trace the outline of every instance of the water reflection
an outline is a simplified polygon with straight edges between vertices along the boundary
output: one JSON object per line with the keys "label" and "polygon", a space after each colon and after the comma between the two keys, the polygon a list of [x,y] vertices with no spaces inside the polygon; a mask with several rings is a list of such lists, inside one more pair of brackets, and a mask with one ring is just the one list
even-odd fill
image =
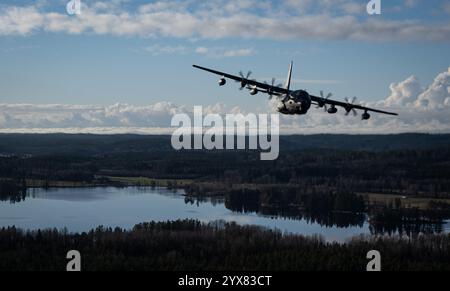
{"label": "water reflection", "polygon": [[134,187],[97,187],[75,188],[50,188],[46,189],[38,188],[31,188],[26,191],[25,197],[36,199],[37,198],[41,199],[86,202],[112,199],[117,199],[117,196],[131,196],[140,195],[151,192],[156,192],[160,195],[169,197],[180,198],[180,195],[184,194],[184,190],[169,189],[162,187],[141,187],[138,186]]}
{"label": "water reflection", "polygon": [[[317,207],[317,203],[313,203],[293,206],[290,204],[276,207],[265,205],[261,205],[259,195],[254,194],[238,195],[232,193],[227,195],[222,199],[215,199],[200,197],[186,197],[184,202],[198,205],[201,203],[223,203],[227,209],[237,213],[248,214],[255,213],[258,215],[273,218],[280,218],[305,221],[308,223],[318,224],[323,227],[334,227],[341,228],[356,227],[363,228],[365,224],[369,225],[368,229],[371,234],[383,235],[404,234],[409,236],[413,236],[420,233],[440,233],[448,230],[444,226],[450,217],[447,213],[440,213],[436,211],[422,211],[415,209],[393,209],[386,207],[380,207],[379,205],[375,208],[368,207],[362,212],[360,205],[353,211],[349,210],[345,211],[339,210],[332,207]],[[333,200],[332,203],[324,203],[328,205],[336,205]]]}
{"label": "water reflection", "polygon": [[369,226],[371,234],[391,235],[400,233],[405,234],[408,236],[414,236],[420,233],[427,234],[440,233],[445,231],[444,225],[446,222],[442,220],[437,222],[414,222],[416,223],[409,222],[395,223],[397,224],[389,223],[382,223],[378,222],[370,223],[370,226]]}
{"label": "water reflection", "polygon": [[251,199],[241,199],[237,196],[226,196],[222,198],[202,198],[186,196],[183,190],[175,190],[163,188],[137,187],[119,188],[115,187],[76,188],[30,189],[26,191],[7,192],[1,193],[0,212],[0,226],[15,226],[28,229],[57,227],[62,228],[66,227],[71,231],[86,231],[99,225],[128,228],[145,221],[160,221],[190,218],[206,222],[217,220],[234,221],[240,224],[252,224],[274,228],[289,232],[309,235],[321,234],[325,239],[343,241],[352,236],[362,234],[390,234],[404,233],[408,234],[448,232],[445,222],[447,218],[434,215],[432,219],[412,213],[396,211],[389,214],[390,220],[384,220],[384,215],[369,212],[336,210],[331,207],[317,207],[317,203],[301,205],[293,205],[273,207],[262,203],[256,196]]}
{"label": "water reflection", "polygon": [[18,203],[24,201],[28,195],[27,191],[23,189],[19,188],[14,188],[12,189],[0,189],[0,201],[8,202],[13,203]]}

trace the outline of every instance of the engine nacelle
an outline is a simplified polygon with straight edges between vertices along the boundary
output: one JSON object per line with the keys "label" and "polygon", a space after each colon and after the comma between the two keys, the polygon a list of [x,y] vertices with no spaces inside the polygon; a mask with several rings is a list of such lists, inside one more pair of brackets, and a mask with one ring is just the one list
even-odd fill
{"label": "engine nacelle", "polygon": [[362,117],[362,120],[366,120],[370,119],[371,116],[370,115],[368,112],[364,112],[361,117]]}
{"label": "engine nacelle", "polygon": [[258,93],[258,89],[257,88],[253,88],[250,90],[250,94],[252,95],[256,95]]}
{"label": "engine nacelle", "polygon": [[330,114],[334,114],[338,112],[336,111],[338,111],[336,107],[333,106],[331,107],[326,111]]}
{"label": "engine nacelle", "polygon": [[218,82],[219,86],[222,86],[226,84],[226,79],[222,77],[223,78],[220,78]]}

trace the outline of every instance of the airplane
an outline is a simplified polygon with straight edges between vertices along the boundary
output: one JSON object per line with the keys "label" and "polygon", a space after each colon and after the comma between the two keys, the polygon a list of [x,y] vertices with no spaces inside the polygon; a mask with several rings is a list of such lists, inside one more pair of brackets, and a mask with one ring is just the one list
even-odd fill
{"label": "airplane", "polygon": [[328,99],[332,96],[332,92],[324,96],[323,91],[320,91],[320,97],[312,95],[304,90],[290,90],[293,62],[291,62],[289,68],[288,75],[284,87],[280,84],[275,86],[275,78],[273,78],[271,84],[259,82],[249,78],[252,72],[250,70],[245,76],[241,71],[238,76],[233,75],[203,67],[194,64],[193,67],[199,69],[221,76],[218,82],[219,86],[225,86],[227,78],[241,83],[240,90],[248,89],[251,95],[257,95],[259,92],[268,94],[270,100],[275,95],[278,101],[277,111],[283,114],[292,115],[302,115],[307,113],[313,103],[318,108],[324,108],[324,111],[334,115],[339,110],[335,107],[341,107],[346,111],[345,115],[349,115],[351,111],[355,117],[357,114],[356,109],[364,111],[361,116],[361,120],[367,120],[371,118],[370,112],[392,115],[398,115],[397,113],[389,112],[371,108],[355,104],[356,96],[351,101],[346,97],[344,102]]}

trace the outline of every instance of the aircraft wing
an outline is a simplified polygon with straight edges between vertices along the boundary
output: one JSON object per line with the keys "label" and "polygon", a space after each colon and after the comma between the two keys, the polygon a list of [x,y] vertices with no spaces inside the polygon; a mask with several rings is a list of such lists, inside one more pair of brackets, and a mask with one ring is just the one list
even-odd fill
{"label": "aircraft wing", "polygon": [[312,102],[314,102],[317,104],[327,104],[342,107],[348,112],[352,110],[353,109],[357,109],[365,111],[369,111],[379,113],[391,115],[399,115],[396,113],[394,113],[380,110],[367,107],[355,104],[338,101],[327,99],[321,97],[310,95]]}
{"label": "aircraft wing", "polygon": [[195,65],[193,65],[193,67],[221,76],[225,78],[231,79],[240,82],[245,83],[243,84],[253,86],[263,90],[259,90],[260,92],[267,93],[272,92],[272,95],[279,95],[286,94],[290,91],[289,90],[279,87],[264,83],[258,82],[254,80],[243,78],[241,76],[237,76],[218,71],[203,67]]}
{"label": "aircraft wing", "polygon": [[[203,67],[195,65],[192,67],[199,69],[230,79],[240,82],[247,87],[248,86],[257,87],[258,91],[272,95],[279,95],[289,94],[291,91],[288,89],[264,83],[259,82],[254,80],[244,78],[241,76],[237,76],[218,71]],[[322,105],[327,104],[342,107],[348,112],[352,111],[353,109],[357,109],[365,111],[369,111],[374,112],[391,115],[399,115],[396,113],[388,112],[359,105],[355,104],[332,100],[316,96],[310,95],[312,101],[316,104]],[[287,79],[290,80],[290,74]]]}

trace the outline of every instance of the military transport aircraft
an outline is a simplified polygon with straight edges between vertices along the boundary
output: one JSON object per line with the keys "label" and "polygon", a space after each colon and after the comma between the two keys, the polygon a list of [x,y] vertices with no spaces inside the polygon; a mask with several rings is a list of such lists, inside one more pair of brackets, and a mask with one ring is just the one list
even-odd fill
{"label": "military transport aircraft", "polygon": [[369,112],[373,112],[391,115],[399,115],[396,113],[388,112],[355,104],[356,96],[351,101],[346,97],[344,102],[329,99],[332,95],[330,92],[326,97],[320,90],[320,97],[311,95],[304,90],[290,90],[291,79],[293,62],[291,62],[289,68],[287,79],[284,87],[280,84],[275,86],[275,78],[273,78],[271,84],[258,82],[250,79],[251,71],[244,75],[241,70],[238,76],[233,75],[195,65],[193,67],[213,73],[221,76],[218,82],[220,86],[226,85],[226,78],[240,82],[241,90],[245,88],[248,89],[251,95],[255,95],[259,92],[268,94],[270,99],[275,95],[278,101],[277,111],[283,114],[287,114],[291,115],[298,114],[306,114],[313,103],[317,108],[322,108],[330,114],[335,114],[338,110],[336,106],[342,107],[348,116],[351,111],[356,116],[357,114],[356,109],[364,111],[361,116],[363,120],[367,120],[371,117]]}

